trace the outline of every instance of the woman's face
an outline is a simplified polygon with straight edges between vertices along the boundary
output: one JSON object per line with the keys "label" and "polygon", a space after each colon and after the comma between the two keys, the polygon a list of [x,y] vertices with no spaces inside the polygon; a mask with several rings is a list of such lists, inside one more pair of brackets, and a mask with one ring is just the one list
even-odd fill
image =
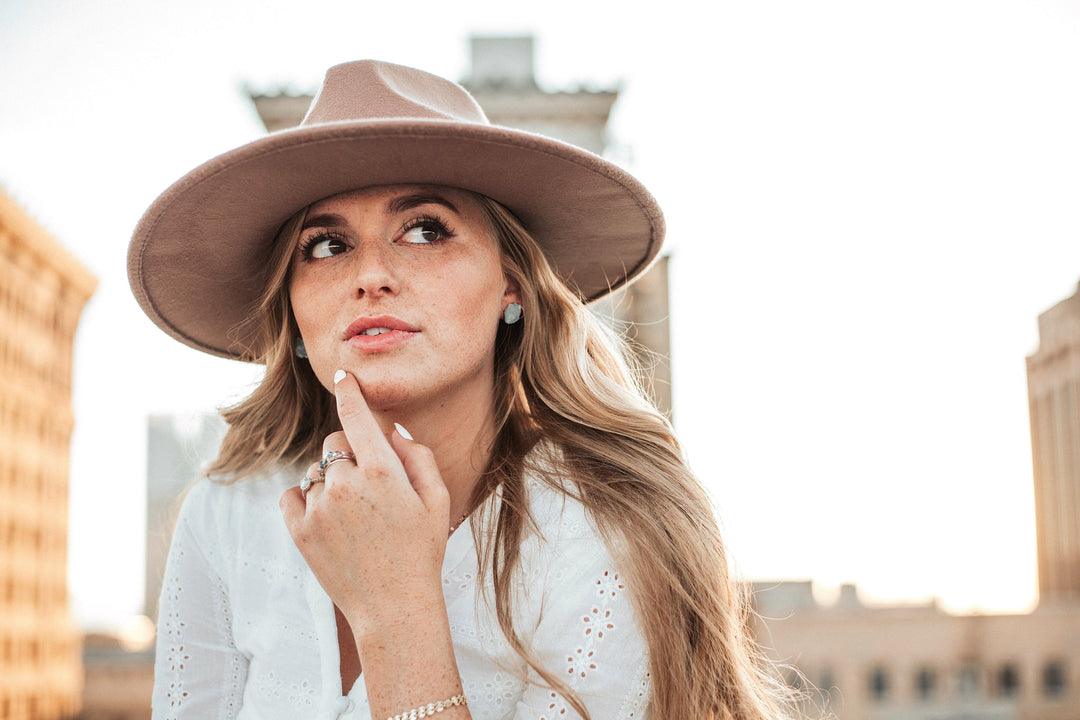
{"label": "woman's face", "polygon": [[478,203],[467,192],[439,186],[403,185],[371,187],[327,198],[310,207],[291,263],[290,302],[313,369],[322,384],[331,389],[334,372],[341,368],[355,374],[372,408],[388,408],[415,402],[447,402],[452,398],[489,398],[493,384],[495,335],[505,307],[519,296],[503,274],[498,247]]}

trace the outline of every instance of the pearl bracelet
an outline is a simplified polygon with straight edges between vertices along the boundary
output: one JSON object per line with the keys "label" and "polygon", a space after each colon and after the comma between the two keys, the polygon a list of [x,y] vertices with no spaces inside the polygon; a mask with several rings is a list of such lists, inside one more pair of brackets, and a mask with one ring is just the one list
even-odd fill
{"label": "pearl bracelet", "polygon": [[394,716],[387,720],[418,720],[435,714],[440,713],[449,708],[457,706],[466,706],[467,702],[464,694],[460,694],[447,699],[428,704]]}

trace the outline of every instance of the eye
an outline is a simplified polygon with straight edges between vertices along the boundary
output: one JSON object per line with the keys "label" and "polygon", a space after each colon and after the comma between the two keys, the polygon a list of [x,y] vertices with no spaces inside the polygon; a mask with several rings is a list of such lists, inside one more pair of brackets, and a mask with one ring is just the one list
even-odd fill
{"label": "eye", "polygon": [[319,233],[312,236],[303,243],[300,249],[302,256],[306,259],[323,259],[349,251],[349,246],[342,237],[328,233]]}
{"label": "eye", "polygon": [[429,244],[439,242],[447,239],[453,235],[439,219],[432,217],[421,217],[408,222],[402,229],[401,238],[403,242],[418,244]]}

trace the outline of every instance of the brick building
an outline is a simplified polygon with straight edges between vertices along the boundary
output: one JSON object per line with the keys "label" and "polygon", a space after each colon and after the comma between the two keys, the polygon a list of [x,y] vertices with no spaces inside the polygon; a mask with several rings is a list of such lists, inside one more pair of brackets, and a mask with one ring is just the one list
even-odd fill
{"label": "brick building", "polygon": [[83,682],[79,633],[69,611],[67,580],[69,451],[73,420],[71,391],[74,335],[82,309],[96,288],[95,278],[6,195],[0,191],[0,718],[7,720],[46,720],[73,716],[78,711]]}

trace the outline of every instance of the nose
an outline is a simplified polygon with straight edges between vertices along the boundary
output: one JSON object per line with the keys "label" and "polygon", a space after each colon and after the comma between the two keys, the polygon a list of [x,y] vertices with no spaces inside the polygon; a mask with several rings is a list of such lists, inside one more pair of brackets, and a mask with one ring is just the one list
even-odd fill
{"label": "nose", "polygon": [[400,290],[400,279],[396,267],[394,249],[381,242],[365,243],[353,253],[353,280],[357,297],[367,297],[371,298],[395,294]]}

